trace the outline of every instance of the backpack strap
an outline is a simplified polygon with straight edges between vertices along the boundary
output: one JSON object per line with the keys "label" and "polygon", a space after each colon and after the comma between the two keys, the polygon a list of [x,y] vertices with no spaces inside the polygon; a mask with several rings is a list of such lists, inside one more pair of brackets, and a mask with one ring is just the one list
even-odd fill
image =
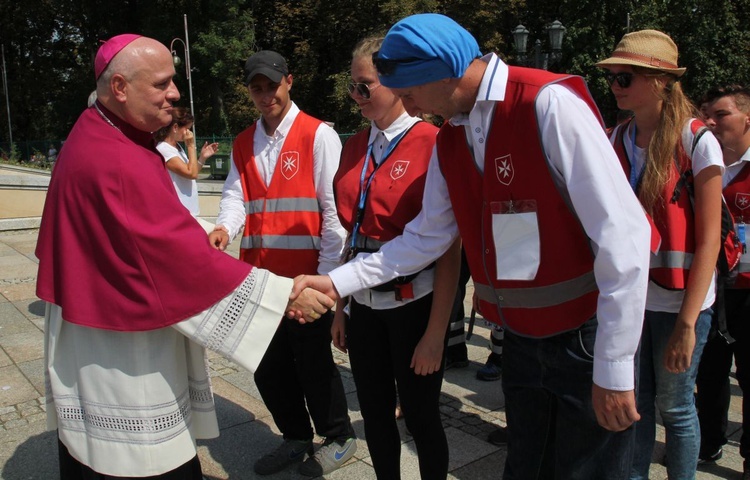
{"label": "backpack strap", "polygon": [[[726,315],[726,310],[724,302],[726,283],[726,277],[720,273],[717,277],[714,319],[716,331],[729,344],[733,344],[735,340],[728,331]],[[680,177],[674,189],[671,201],[676,202],[679,198],[683,188],[687,190],[690,200],[691,205],[694,211],[694,193],[692,181],[693,177],[692,168],[685,168],[685,165],[681,166],[679,160],[675,157],[675,161]],[[694,133],[694,137],[691,146],[690,155],[691,159],[700,139],[709,129],[703,124]],[[717,263],[722,261],[721,258],[724,253],[724,240],[723,235],[721,239],[722,243]],[[726,205],[722,198],[722,222],[724,220]],[[726,265],[726,258],[723,261]]]}

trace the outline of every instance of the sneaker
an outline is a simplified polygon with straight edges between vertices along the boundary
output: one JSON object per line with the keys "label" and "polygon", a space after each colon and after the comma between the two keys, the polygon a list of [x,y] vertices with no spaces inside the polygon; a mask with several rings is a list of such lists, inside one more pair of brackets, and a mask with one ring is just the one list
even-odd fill
{"label": "sneaker", "polygon": [[705,454],[702,451],[699,455],[698,461],[698,465],[711,464],[715,463],[718,460],[722,458],[723,454],[723,448],[719,446],[718,450],[714,451],[713,453]]}
{"label": "sneaker", "polygon": [[316,477],[327,474],[339,468],[351,458],[357,452],[357,446],[356,437],[349,437],[341,440],[327,439],[317,451],[300,465],[298,470],[300,474],[311,477]]}
{"label": "sneaker", "polygon": [[313,445],[311,440],[304,441],[296,440],[285,440],[276,449],[257,460],[254,465],[254,471],[260,475],[270,475],[282,471],[289,465],[300,462],[304,459],[305,454],[313,455]]}
{"label": "sneaker", "polygon": [[488,381],[495,381],[500,379],[502,375],[502,371],[500,366],[498,362],[493,358],[493,354],[491,354],[487,361],[485,365],[477,371],[476,375],[479,380]]}
{"label": "sneaker", "polygon": [[464,368],[468,366],[469,362],[467,358],[452,358],[446,355],[445,361],[444,370],[448,370],[452,368]]}
{"label": "sneaker", "polygon": [[488,442],[494,445],[499,446],[503,446],[507,445],[508,441],[508,435],[506,427],[500,427],[489,434],[487,438]]}

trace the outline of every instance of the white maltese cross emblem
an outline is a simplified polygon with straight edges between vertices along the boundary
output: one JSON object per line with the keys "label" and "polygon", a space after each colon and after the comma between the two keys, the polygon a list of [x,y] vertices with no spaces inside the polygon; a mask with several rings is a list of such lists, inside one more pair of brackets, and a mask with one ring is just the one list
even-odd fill
{"label": "white maltese cross emblem", "polygon": [[399,160],[393,163],[390,173],[390,177],[394,180],[397,180],[403,176],[406,172],[410,161],[404,160]]}
{"label": "white maltese cross emblem", "polygon": [[299,152],[293,151],[283,152],[281,155],[281,173],[285,179],[289,180],[296,175],[299,170]]}
{"label": "white maltese cross emblem", "polygon": [[750,205],[750,194],[742,193],[737,193],[736,196],[735,200],[735,204],[739,209],[743,210],[749,207]]}
{"label": "white maltese cross emblem", "polygon": [[495,171],[498,181],[503,184],[507,186],[511,183],[514,177],[514,168],[512,164],[511,154],[509,154],[501,157],[495,158]]}

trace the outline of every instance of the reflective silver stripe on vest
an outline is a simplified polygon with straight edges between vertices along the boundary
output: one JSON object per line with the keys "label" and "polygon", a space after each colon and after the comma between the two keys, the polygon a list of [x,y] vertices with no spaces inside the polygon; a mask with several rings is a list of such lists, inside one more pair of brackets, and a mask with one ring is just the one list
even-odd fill
{"label": "reflective silver stripe on vest", "polygon": [[282,212],[320,212],[321,210],[316,198],[281,198],[277,199],[270,199],[266,200],[262,199],[248,201],[244,203],[246,214],[254,214],[263,213],[265,204],[265,211],[273,213]]}
{"label": "reflective silver stripe on vest", "polygon": [[355,243],[356,243],[355,248],[357,249],[374,250],[378,250],[388,242],[378,240],[365,236],[357,235]]}
{"label": "reflective silver stripe on vest", "polygon": [[262,236],[244,236],[241,241],[241,249],[247,249],[254,248],[275,249],[300,250],[320,250],[320,237],[297,235],[299,236],[287,235],[264,235]]}
{"label": "reflective silver stripe on vest", "polygon": [[577,299],[585,294],[598,290],[593,271],[579,277],[552,285],[539,287],[521,288],[503,288],[495,289],[491,286],[478,283],[474,283],[475,291],[481,300],[498,305],[502,308],[542,308],[556,306]]}
{"label": "reflective silver stripe on vest", "polygon": [[690,268],[693,260],[693,254],[676,251],[660,251],[655,255],[651,255],[650,260],[650,268],[688,269]]}

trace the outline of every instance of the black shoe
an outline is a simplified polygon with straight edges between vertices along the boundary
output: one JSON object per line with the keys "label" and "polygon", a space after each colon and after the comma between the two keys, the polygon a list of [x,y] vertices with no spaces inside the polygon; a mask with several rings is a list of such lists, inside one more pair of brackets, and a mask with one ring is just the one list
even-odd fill
{"label": "black shoe", "polygon": [[464,368],[468,366],[469,362],[467,358],[453,358],[446,356],[445,361],[444,370],[448,370],[452,368]]}
{"label": "black shoe", "polygon": [[706,454],[702,452],[699,455],[698,461],[698,465],[711,464],[716,463],[716,461],[722,458],[723,454],[723,448],[719,447],[715,452]]}
{"label": "black shoe", "polygon": [[497,363],[490,357],[487,361],[485,365],[477,371],[476,375],[477,379],[485,381],[494,381],[499,380],[502,376],[502,371],[499,363]]}
{"label": "black shoe", "polygon": [[503,446],[507,445],[508,441],[508,435],[506,427],[500,427],[489,434],[487,438],[487,441],[492,444],[498,446]]}

